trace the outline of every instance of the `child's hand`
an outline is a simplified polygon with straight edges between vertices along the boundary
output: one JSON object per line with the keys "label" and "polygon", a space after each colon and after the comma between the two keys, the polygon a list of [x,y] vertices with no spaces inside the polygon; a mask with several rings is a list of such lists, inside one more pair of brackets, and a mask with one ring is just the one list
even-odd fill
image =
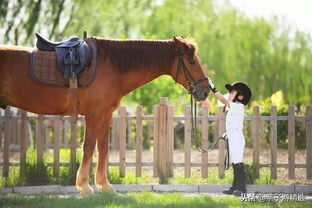
{"label": "child's hand", "polygon": [[215,97],[225,105],[230,108],[230,102],[219,92],[218,91],[215,86],[211,79],[209,77],[208,79],[208,83],[209,81],[210,88],[214,94]]}
{"label": "child's hand", "polygon": [[208,77],[208,81],[210,86],[210,89],[214,92],[212,93],[216,93],[218,91],[215,86],[212,80]]}

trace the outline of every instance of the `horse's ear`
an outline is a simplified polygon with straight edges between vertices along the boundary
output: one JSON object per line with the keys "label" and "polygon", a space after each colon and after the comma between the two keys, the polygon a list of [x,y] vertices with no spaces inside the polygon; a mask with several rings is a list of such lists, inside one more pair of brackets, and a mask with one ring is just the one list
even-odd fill
{"label": "horse's ear", "polygon": [[184,38],[183,36],[179,37],[173,36],[173,40],[176,42],[181,42],[180,38],[181,39],[185,39]]}
{"label": "horse's ear", "polygon": [[174,36],[173,38],[178,48],[178,53],[181,54],[187,54],[188,57],[190,61],[193,61],[195,54],[196,49],[194,45],[191,44],[186,42],[186,40],[185,40],[181,37],[176,37]]}
{"label": "horse's ear", "polygon": [[185,44],[179,39],[181,38],[178,38],[174,36],[173,35],[173,39],[174,41],[180,49],[185,49]]}

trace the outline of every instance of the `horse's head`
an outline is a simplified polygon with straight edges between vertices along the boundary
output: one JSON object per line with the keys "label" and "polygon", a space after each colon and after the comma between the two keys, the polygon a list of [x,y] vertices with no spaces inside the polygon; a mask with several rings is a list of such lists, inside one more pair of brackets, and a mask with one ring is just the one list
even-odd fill
{"label": "horse's head", "polygon": [[210,89],[209,85],[208,80],[204,73],[203,68],[201,65],[200,60],[196,53],[198,48],[193,43],[188,40],[181,37],[173,37],[174,42],[177,46],[177,55],[178,61],[175,78],[174,76],[175,81],[184,86],[193,97],[198,101],[203,101],[208,97]]}

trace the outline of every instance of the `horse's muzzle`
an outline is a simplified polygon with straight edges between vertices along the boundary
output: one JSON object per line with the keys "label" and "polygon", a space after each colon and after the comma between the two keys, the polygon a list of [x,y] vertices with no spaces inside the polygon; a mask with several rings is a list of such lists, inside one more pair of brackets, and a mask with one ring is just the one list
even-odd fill
{"label": "horse's muzzle", "polygon": [[203,101],[208,97],[210,89],[201,84],[200,84],[193,86],[192,84],[189,88],[189,93],[193,96],[196,101]]}

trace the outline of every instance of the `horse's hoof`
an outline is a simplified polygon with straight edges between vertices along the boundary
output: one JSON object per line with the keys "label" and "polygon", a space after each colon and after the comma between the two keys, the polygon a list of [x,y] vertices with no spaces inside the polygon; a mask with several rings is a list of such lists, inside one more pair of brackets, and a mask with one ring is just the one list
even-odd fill
{"label": "horse's hoof", "polygon": [[93,191],[92,187],[88,184],[86,185],[81,188],[80,189],[80,194],[81,196],[85,196],[89,195],[94,194],[94,189]]}
{"label": "horse's hoof", "polygon": [[103,184],[96,184],[96,188],[97,187],[99,191],[106,191],[114,193],[116,193],[115,189],[114,188],[111,184],[107,183]]}

